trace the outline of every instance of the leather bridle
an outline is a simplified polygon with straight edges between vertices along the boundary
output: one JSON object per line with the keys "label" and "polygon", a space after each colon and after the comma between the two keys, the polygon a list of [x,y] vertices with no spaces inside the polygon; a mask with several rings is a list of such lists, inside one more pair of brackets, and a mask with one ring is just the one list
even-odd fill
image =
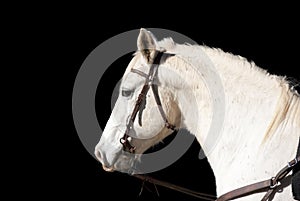
{"label": "leather bridle", "polygon": [[136,73],[141,76],[145,78],[145,82],[136,102],[128,122],[126,125],[126,129],[124,134],[122,138],[121,137],[120,142],[123,146],[123,150],[130,153],[134,153],[136,148],[136,147],[131,144],[129,138],[129,134],[130,132],[133,128],[133,126],[137,113],[139,113],[139,118],[138,122],[141,127],[142,125],[142,113],[145,108],[146,104],[146,96],[150,88],[151,88],[154,95],[155,101],[162,118],[164,122],[165,127],[169,129],[175,131],[177,127],[169,122],[163,109],[158,91],[158,86],[154,83],[154,79],[155,79],[157,75],[157,71],[160,63],[161,58],[164,53],[163,51],[155,51],[156,55],[153,61],[154,62],[150,64],[150,68],[148,74],[136,69],[131,69],[131,72]]}

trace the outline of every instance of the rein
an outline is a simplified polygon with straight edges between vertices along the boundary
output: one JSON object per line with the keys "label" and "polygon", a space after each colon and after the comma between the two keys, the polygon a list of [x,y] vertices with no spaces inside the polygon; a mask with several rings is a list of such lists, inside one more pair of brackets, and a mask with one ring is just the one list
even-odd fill
{"label": "rein", "polygon": [[243,197],[260,192],[267,191],[267,192],[261,201],[266,201],[270,199],[277,191],[282,186],[281,182],[288,174],[291,171],[295,168],[300,161],[300,155],[292,160],[273,177],[269,179],[239,188],[222,195],[218,199],[216,196],[208,194],[198,192],[179,186],[163,181],[144,175],[132,175],[135,177],[144,181],[167,188],[198,198],[211,201],[226,201],[235,199]]}
{"label": "rein", "polygon": [[153,183],[151,184],[162,186],[166,188],[186,194],[197,198],[211,201],[215,201],[216,197],[216,196],[204,193],[197,192],[174,184],[156,179],[149,176],[143,175],[133,175],[133,176],[146,182]]}

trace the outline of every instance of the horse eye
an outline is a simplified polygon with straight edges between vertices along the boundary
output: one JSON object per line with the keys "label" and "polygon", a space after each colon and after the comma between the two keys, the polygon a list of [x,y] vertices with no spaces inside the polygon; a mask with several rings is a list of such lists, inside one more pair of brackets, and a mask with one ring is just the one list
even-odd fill
{"label": "horse eye", "polygon": [[133,91],[129,90],[122,90],[122,96],[127,97],[132,96],[130,95],[134,92]]}

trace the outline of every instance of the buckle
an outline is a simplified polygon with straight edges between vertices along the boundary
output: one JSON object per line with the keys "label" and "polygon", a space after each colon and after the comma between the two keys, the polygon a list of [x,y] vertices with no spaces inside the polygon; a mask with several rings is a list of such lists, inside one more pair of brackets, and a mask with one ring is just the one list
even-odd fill
{"label": "buckle", "polygon": [[297,158],[293,159],[292,161],[288,162],[288,167],[290,168],[296,165],[299,161],[298,162]]}
{"label": "buckle", "polygon": [[272,176],[271,181],[270,189],[273,189],[281,185],[281,182],[276,180],[275,179],[277,178],[273,177]]}

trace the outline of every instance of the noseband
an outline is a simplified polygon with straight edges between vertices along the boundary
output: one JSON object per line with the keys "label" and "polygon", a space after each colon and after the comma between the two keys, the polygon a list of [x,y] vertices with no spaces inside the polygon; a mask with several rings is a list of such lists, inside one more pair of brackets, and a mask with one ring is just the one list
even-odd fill
{"label": "noseband", "polygon": [[174,131],[177,129],[174,125],[170,124],[162,107],[162,106],[158,92],[158,86],[152,82],[154,81],[154,80],[157,75],[157,71],[160,63],[161,58],[164,53],[162,51],[158,51],[154,60],[150,67],[148,74],[136,69],[131,69],[131,72],[136,73],[141,76],[145,78],[145,82],[136,102],[134,108],[132,112],[129,120],[127,124],[126,125],[126,130],[123,136],[120,140],[120,142],[123,146],[123,150],[130,153],[134,153],[136,148],[136,147],[130,144],[129,138],[129,134],[132,129],[133,129],[133,125],[137,114],[139,111],[139,125],[142,126],[142,113],[145,107],[146,103],[146,96],[150,88],[152,89],[154,96],[156,104],[163,120],[164,120],[165,126],[167,128]]}

